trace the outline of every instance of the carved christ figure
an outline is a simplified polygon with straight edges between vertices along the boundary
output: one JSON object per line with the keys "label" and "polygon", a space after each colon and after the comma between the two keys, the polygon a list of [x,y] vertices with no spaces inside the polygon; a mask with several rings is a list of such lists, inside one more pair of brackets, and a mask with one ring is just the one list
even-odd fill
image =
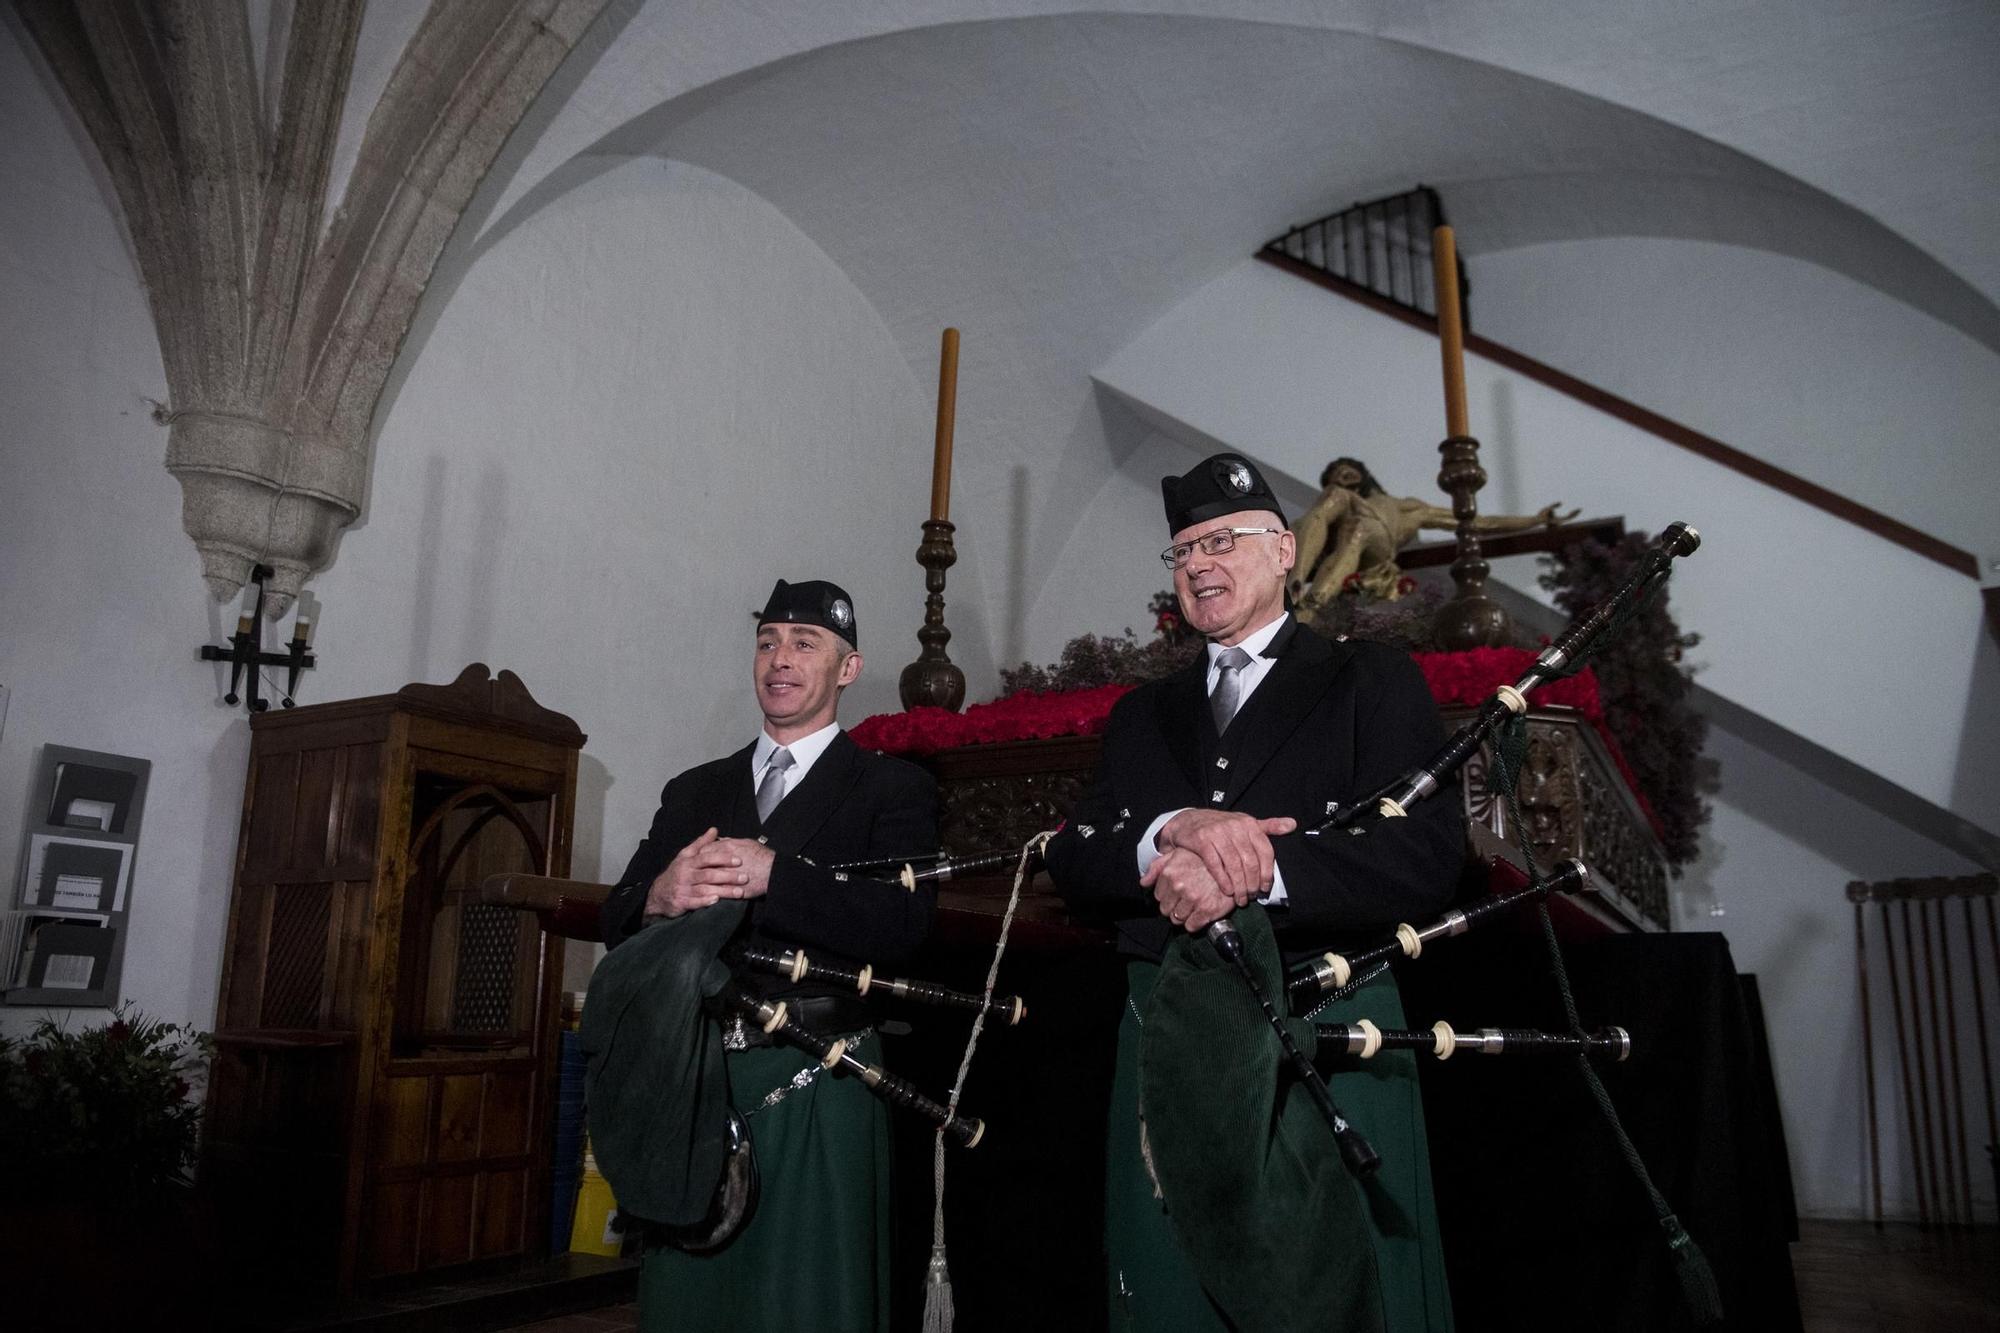
{"label": "carved christ figure", "polygon": [[[1321,497],[1291,526],[1297,541],[1297,560],[1290,588],[1301,620],[1310,625],[1352,577],[1359,590],[1389,601],[1398,597],[1401,572],[1393,557],[1423,529],[1455,531],[1458,523],[1451,510],[1416,498],[1389,496],[1359,459],[1336,458],[1321,474]],[[1562,513],[1558,502],[1528,516],[1482,516],[1474,520],[1474,529],[1484,534],[1519,531],[1541,526],[1553,527],[1578,515],[1578,509]]]}

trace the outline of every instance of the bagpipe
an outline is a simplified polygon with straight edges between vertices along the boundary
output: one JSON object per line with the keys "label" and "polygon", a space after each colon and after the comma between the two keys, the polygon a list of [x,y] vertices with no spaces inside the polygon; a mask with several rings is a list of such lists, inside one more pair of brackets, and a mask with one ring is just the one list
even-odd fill
{"label": "bagpipe", "polygon": [[1519,888],[1495,894],[1451,911],[1422,928],[1400,923],[1386,940],[1358,952],[1341,954],[1329,951],[1294,968],[1288,978],[1287,991],[1293,1012],[1305,1015],[1327,996],[1344,989],[1375,966],[1400,957],[1414,959],[1421,955],[1426,944],[1436,939],[1455,937],[1518,906],[1542,902],[1552,895],[1588,892],[1592,887],[1589,870],[1582,861],[1572,858],[1559,862],[1553,874],[1529,880]]}
{"label": "bagpipe", "polygon": [[[1543,650],[1516,683],[1501,686],[1432,757],[1361,800],[1348,804],[1333,803],[1324,822],[1304,832],[1303,837],[1362,836],[1379,821],[1407,816],[1410,807],[1434,794],[1501,729],[1527,712],[1527,694],[1547,682],[1575,672],[1635,607],[1668,577],[1674,560],[1698,550],[1700,536],[1690,525],[1672,523],[1637,560],[1624,582],[1608,598],[1577,619]],[[1329,953],[1286,982],[1292,1001],[1351,985],[1358,969],[1400,954],[1414,959],[1428,940],[1461,933],[1476,923],[1522,903],[1545,901],[1550,892],[1573,892],[1587,885],[1589,875],[1580,862],[1567,863],[1553,880],[1536,874],[1530,857],[1530,884],[1519,892],[1459,910],[1420,930],[1403,924],[1390,941],[1352,959]],[[1334,1103],[1323,1079],[1294,1039],[1278,1009],[1261,988],[1235,929],[1227,917],[1210,925],[1204,933],[1220,955],[1228,959],[1250,987],[1277,1037],[1287,1060],[1333,1130],[1344,1161],[1359,1176],[1376,1170],[1381,1160]]]}
{"label": "bagpipe", "polygon": [[[1380,1159],[1340,1111],[1307,1052],[1327,1053],[1327,1042],[1303,1042],[1286,1024],[1288,1013],[1306,1011],[1393,957],[1416,958],[1431,941],[1457,935],[1518,906],[1544,902],[1551,895],[1589,891],[1589,871],[1572,859],[1545,876],[1531,870],[1525,887],[1458,908],[1426,926],[1400,925],[1389,939],[1357,953],[1322,955],[1285,980],[1282,1001],[1267,992],[1235,926],[1227,916],[1205,928],[1204,939],[1242,977],[1276,1038],[1284,1059],[1334,1131],[1343,1158],[1358,1175],[1374,1170]],[[1613,634],[1623,619],[1668,577],[1673,561],[1699,549],[1699,533],[1680,521],[1666,528],[1639,558],[1623,583],[1607,598],[1575,621],[1541,651],[1519,680],[1500,687],[1432,757],[1358,801],[1330,804],[1325,821],[1301,834],[1308,839],[1363,836],[1380,821],[1406,816],[1413,805],[1436,794],[1502,727],[1526,714],[1529,694],[1543,684],[1576,671]],[[1435,1032],[1396,1042],[1400,1048],[1422,1049],[1426,1041],[1439,1055],[1463,1047],[1496,1053],[1580,1052],[1621,1058],[1630,1051],[1629,1035],[1539,1034],[1485,1035],[1507,1030],[1481,1029],[1478,1038],[1457,1036],[1440,1051]],[[907,887],[987,870],[1015,858],[1017,852],[891,857],[837,868],[895,879]]]}
{"label": "bagpipe", "polygon": [[822,1069],[855,1077],[872,1093],[893,1108],[914,1114],[934,1125],[940,1134],[959,1147],[977,1147],[986,1129],[981,1119],[961,1117],[951,1108],[928,1097],[910,1083],[853,1055],[847,1039],[822,1035],[792,1016],[786,1000],[760,996],[733,978],[718,994],[724,1008],[758,1027],[765,1034],[781,1040],[815,1057]]}
{"label": "bagpipe", "polygon": [[872,963],[853,969],[812,961],[803,950],[770,951],[746,947],[736,951],[734,957],[742,966],[795,982],[808,980],[853,987],[859,997],[868,997],[873,991],[900,1000],[930,1006],[962,1009],[1004,1021],[1007,1026],[1016,1026],[1026,1017],[1026,1002],[1017,995],[978,995],[957,991],[931,982],[905,978],[876,978]]}
{"label": "bagpipe", "polygon": [[1699,533],[1684,522],[1672,523],[1638,559],[1624,582],[1607,598],[1578,619],[1544,649],[1514,685],[1501,685],[1433,757],[1360,801],[1343,806],[1336,803],[1320,825],[1305,832],[1306,837],[1322,837],[1335,832],[1358,833],[1371,821],[1406,816],[1409,806],[1432,795],[1504,725],[1528,711],[1527,694],[1542,685],[1575,672],[1607,639],[1624,618],[1669,576],[1673,560],[1693,553],[1700,547]]}
{"label": "bagpipe", "polygon": [[1342,1055],[1371,1059],[1385,1050],[1408,1050],[1445,1061],[1461,1049],[1484,1055],[1519,1054],[1578,1054],[1620,1062],[1628,1058],[1632,1049],[1629,1032],[1614,1026],[1592,1034],[1555,1033],[1531,1029],[1485,1028],[1461,1035],[1448,1023],[1440,1020],[1428,1030],[1383,1030],[1365,1018],[1353,1023],[1314,1023],[1319,1056]]}
{"label": "bagpipe", "polygon": [[[877,977],[871,964],[853,968],[810,959],[802,949],[767,949],[743,938],[748,902],[726,899],[702,910],[651,925],[606,954],[594,971],[584,1011],[583,1035],[596,1157],[618,1194],[622,1215],[645,1230],[649,1241],[701,1254],[722,1248],[750,1221],[759,1193],[750,1117],[733,1104],[724,1063],[725,1022],[807,1053],[827,1075],[850,1077],[895,1111],[916,1115],[936,1128],[939,1146],[976,1147],[985,1135],[984,1121],[958,1113],[958,1100],[974,1042],[989,1016],[1010,1027],[1024,1020],[1027,1005],[1018,997],[993,993],[997,963],[980,995],[917,979]],[[940,1100],[857,1054],[849,1038],[821,1031],[801,1018],[796,998],[765,994],[750,980],[757,974],[852,988],[857,995],[971,1012],[974,1033],[952,1093]]]}

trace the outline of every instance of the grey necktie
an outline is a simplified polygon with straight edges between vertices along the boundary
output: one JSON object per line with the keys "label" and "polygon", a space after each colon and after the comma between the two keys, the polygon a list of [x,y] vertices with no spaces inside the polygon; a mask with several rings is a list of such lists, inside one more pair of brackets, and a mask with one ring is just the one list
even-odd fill
{"label": "grey necktie", "polygon": [[1250,663],[1250,655],[1240,647],[1228,647],[1215,659],[1220,672],[1215,688],[1210,696],[1211,713],[1218,736],[1225,732],[1239,707],[1243,695],[1241,671]]}
{"label": "grey necktie", "polygon": [[786,773],[795,761],[787,748],[779,747],[770,756],[765,774],[756,793],[756,803],[760,824],[768,820],[785,795]]}

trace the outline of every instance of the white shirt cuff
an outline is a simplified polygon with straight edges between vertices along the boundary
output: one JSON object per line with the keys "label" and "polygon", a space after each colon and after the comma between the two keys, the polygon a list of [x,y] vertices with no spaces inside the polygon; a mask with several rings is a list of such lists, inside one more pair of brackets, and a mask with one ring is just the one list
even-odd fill
{"label": "white shirt cuff", "polygon": [[[1143,878],[1153,864],[1162,854],[1155,841],[1158,834],[1170,820],[1191,807],[1185,807],[1164,813],[1151,822],[1138,841],[1136,853],[1138,875]],[[1282,905],[1288,901],[1281,868],[1274,861],[1272,886],[1269,892],[1257,900],[1268,906]]]}
{"label": "white shirt cuff", "polygon": [[1278,906],[1288,902],[1288,895],[1283,881],[1282,867],[1276,864],[1274,858],[1272,889],[1258,900],[1266,906]]}
{"label": "white shirt cuff", "polygon": [[1182,808],[1163,813],[1151,822],[1138,841],[1136,851],[1137,871],[1142,879],[1153,864],[1162,854],[1154,840],[1167,822],[1188,808]]}

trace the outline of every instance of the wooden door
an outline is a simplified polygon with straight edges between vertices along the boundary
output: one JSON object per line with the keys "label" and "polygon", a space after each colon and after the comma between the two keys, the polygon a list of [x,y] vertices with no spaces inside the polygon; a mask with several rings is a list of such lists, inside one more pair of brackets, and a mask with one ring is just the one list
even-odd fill
{"label": "wooden door", "polygon": [[533,1253],[544,1241],[546,1208],[545,1091],[540,1076],[548,1044],[538,1020],[556,956],[530,916],[477,901],[477,886],[486,875],[504,872],[549,873],[563,796],[548,775],[486,763],[486,781],[447,754],[412,750],[408,874],[401,887],[393,1026],[369,1096],[369,1147],[356,1278],[370,1279]]}

